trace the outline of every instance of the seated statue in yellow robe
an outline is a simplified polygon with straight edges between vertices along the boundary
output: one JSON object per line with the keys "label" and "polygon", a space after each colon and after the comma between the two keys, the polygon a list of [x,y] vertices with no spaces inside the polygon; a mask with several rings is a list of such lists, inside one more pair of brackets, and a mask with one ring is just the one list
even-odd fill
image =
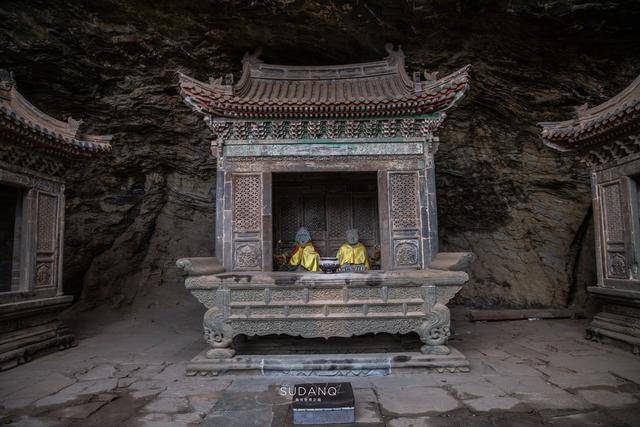
{"label": "seated statue in yellow robe", "polygon": [[353,229],[346,231],[347,242],[340,247],[336,256],[339,260],[341,272],[358,271],[365,271],[371,269],[371,262],[366,248],[363,244],[359,242],[358,230]]}
{"label": "seated statue in yellow robe", "polygon": [[296,244],[292,250],[290,256],[288,263],[291,270],[302,268],[311,272],[320,272],[319,262],[320,256],[315,247],[311,241],[311,237],[309,232],[306,228],[302,227],[296,232]]}

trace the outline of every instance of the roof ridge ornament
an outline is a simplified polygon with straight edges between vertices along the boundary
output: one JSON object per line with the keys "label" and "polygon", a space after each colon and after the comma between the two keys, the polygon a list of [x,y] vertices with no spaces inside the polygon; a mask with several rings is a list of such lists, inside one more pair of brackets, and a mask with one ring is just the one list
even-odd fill
{"label": "roof ridge ornament", "polygon": [[585,102],[585,103],[582,104],[574,107],[574,112],[575,118],[580,118],[589,108],[589,104]]}
{"label": "roof ridge ornament", "polygon": [[11,99],[12,94],[12,90],[16,85],[13,72],[5,69],[0,69],[0,98],[5,99]]}
{"label": "roof ridge ornament", "polygon": [[400,44],[399,43],[397,49],[394,49],[393,43],[386,43],[384,47],[388,54],[386,58],[390,63],[390,64],[394,64],[398,60],[404,61],[405,55]]}
{"label": "roof ridge ornament", "polygon": [[263,61],[259,58],[262,53],[262,48],[259,47],[255,49],[253,53],[245,52],[242,59],[242,64],[258,65],[263,63]]}

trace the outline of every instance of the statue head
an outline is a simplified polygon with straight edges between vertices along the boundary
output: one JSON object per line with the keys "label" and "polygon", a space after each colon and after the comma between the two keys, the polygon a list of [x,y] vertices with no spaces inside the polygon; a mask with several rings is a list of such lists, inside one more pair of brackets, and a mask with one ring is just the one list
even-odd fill
{"label": "statue head", "polygon": [[303,245],[311,241],[311,237],[309,231],[304,227],[302,227],[297,231],[295,239],[298,244]]}
{"label": "statue head", "polygon": [[356,245],[359,241],[358,229],[350,229],[346,231],[346,238],[347,242],[351,245]]}

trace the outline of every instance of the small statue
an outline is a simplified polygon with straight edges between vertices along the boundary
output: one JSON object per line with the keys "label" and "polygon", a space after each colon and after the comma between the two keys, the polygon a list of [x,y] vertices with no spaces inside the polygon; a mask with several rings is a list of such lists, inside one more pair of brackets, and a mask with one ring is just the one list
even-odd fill
{"label": "small statue", "polygon": [[340,263],[340,272],[359,271],[366,271],[371,269],[371,262],[366,248],[363,244],[359,242],[359,237],[357,229],[351,229],[346,231],[346,238],[347,242],[340,247],[336,256]]}
{"label": "small statue", "polygon": [[320,255],[311,241],[311,237],[309,232],[306,228],[302,227],[296,232],[296,244],[291,252],[288,264],[291,270],[294,270],[298,268],[302,268],[311,272],[319,272],[320,270],[319,263]]}

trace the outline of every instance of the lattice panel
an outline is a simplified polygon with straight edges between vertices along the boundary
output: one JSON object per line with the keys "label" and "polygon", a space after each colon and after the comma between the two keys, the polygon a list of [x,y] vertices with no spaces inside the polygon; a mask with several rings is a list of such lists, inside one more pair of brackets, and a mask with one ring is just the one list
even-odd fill
{"label": "lattice panel", "polygon": [[353,219],[354,223],[353,228],[358,229],[360,239],[365,240],[376,240],[377,220],[375,203],[377,201],[371,197],[357,197],[353,205],[354,209]]}
{"label": "lattice panel", "polygon": [[395,173],[390,176],[391,209],[392,225],[394,230],[403,229],[415,229],[419,228],[418,213],[417,205],[418,201],[417,184],[417,177],[415,174],[401,173]]}
{"label": "lattice panel", "polygon": [[278,216],[277,220],[281,238],[288,240],[293,240],[297,231],[302,225],[301,216],[300,214],[302,201],[300,197],[281,197],[278,201]]}
{"label": "lattice panel", "polygon": [[620,189],[620,184],[613,184],[602,187],[603,201],[603,208],[605,215],[605,230],[608,242],[619,242],[624,240],[624,227]]}
{"label": "lattice panel", "polygon": [[39,193],[38,197],[37,228],[37,252],[53,252],[55,248],[55,235],[57,219],[57,197],[42,193]]}
{"label": "lattice panel", "polygon": [[262,198],[261,177],[258,175],[234,175],[233,180],[233,213],[234,231],[260,231],[262,219]]}
{"label": "lattice panel", "polygon": [[346,231],[351,227],[351,201],[349,197],[333,197],[328,200],[327,206],[328,234],[328,239],[344,239]]}
{"label": "lattice panel", "polygon": [[319,195],[315,196],[310,196],[304,197],[304,220],[303,222],[307,229],[311,231],[325,230],[326,225],[325,218],[325,204],[323,195]]}

